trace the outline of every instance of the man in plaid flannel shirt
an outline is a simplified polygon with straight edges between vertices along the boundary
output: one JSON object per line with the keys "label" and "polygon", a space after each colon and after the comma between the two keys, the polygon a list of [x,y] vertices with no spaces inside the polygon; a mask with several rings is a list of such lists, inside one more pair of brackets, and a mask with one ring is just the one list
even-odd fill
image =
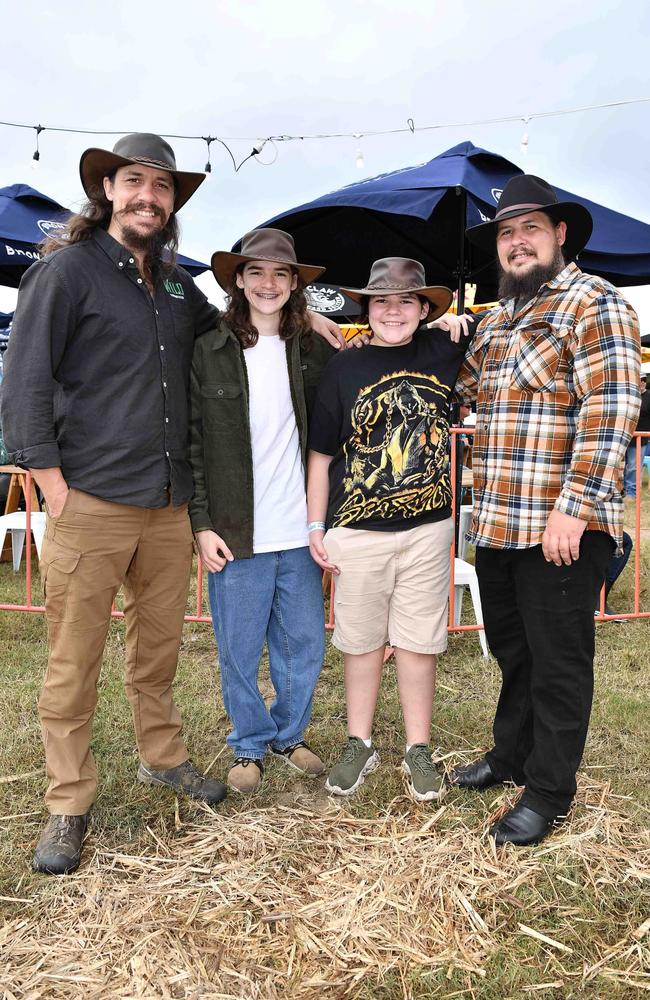
{"label": "man in plaid flannel shirt", "polygon": [[622,540],[623,516],[622,479],[625,454],[639,409],[640,340],[636,313],[609,282],[582,272],[572,261],[592,235],[591,214],[579,203],[559,202],[553,189],[539,178],[522,174],[510,180],[501,195],[495,220],[469,229],[467,238],[498,255],[500,267],[499,305],[481,320],[458,379],[457,393],[477,397],[477,418],[473,445],[474,509],[469,539],[476,545],[476,561],[487,640],[502,672],[502,686],[494,722],[494,747],[482,759],[455,770],[452,781],[463,788],[482,789],[508,780],[526,786],[519,803],[489,830],[498,843],[537,844],[568,811],[576,790],[576,773],[585,746],[593,693],[594,615],[607,564]]}

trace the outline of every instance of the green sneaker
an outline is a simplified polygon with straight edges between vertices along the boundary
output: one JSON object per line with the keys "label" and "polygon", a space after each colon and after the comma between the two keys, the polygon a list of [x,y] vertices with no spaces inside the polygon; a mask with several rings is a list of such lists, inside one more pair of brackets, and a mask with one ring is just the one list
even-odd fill
{"label": "green sneaker", "polygon": [[366,775],[376,769],[379,764],[379,757],[374,747],[367,748],[363,740],[356,737],[350,737],[340,760],[330,772],[325,785],[326,790],[334,794],[346,796],[354,793],[364,781]]}
{"label": "green sneaker", "polygon": [[438,773],[433,762],[430,748],[427,744],[419,743],[411,746],[402,764],[402,770],[409,777],[408,786],[409,793],[415,801],[428,801],[441,798],[443,779]]}

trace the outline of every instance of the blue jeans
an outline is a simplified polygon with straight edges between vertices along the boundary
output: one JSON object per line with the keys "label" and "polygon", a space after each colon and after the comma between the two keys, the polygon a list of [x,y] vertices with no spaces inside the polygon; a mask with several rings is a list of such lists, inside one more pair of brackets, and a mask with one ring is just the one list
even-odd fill
{"label": "blue jeans", "polygon": [[641,455],[640,459],[641,465],[641,474],[643,471],[643,464],[645,455],[650,455],[650,439],[646,437],[639,439],[633,437],[627,449],[624,470],[624,495],[631,497],[636,497],[637,486],[636,479],[636,459],[637,441],[640,447]]}
{"label": "blue jeans", "polygon": [[[209,574],[209,598],[220,663],[222,690],[225,708],[233,727],[226,740],[236,756],[263,760],[269,744],[280,751],[302,740],[311,715],[312,697],[324,658],[324,613],[320,571],[306,547],[259,554],[227,564],[221,572]],[[269,711],[258,688],[259,667],[265,641],[268,647],[270,674],[276,697]]]}

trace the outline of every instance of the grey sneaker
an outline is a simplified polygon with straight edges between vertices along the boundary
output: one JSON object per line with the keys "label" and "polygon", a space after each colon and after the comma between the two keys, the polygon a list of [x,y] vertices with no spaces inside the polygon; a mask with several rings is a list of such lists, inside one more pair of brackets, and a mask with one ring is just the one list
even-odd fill
{"label": "grey sneaker", "polygon": [[419,743],[411,746],[402,764],[402,769],[408,778],[408,792],[415,801],[428,801],[438,799],[442,796],[443,779],[438,773],[433,762],[430,748],[427,744]]}
{"label": "grey sneaker", "polygon": [[83,840],[87,826],[88,814],[74,816],[60,815],[51,815],[39,839],[32,863],[33,871],[57,875],[72,873],[79,867]]}
{"label": "grey sneaker", "polygon": [[147,766],[141,762],[137,773],[137,780],[142,783],[155,784],[168,786],[195,799],[201,800],[211,804],[215,804],[223,800],[227,793],[226,785],[217,780],[206,778],[192,763],[190,759],[174,768],[161,770],[156,770]]}
{"label": "grey sneaker", "polygon": [[330,772],[325,785],[326,790],[334,794],[346,796],[354,793],[364,781],[367,774],[375,770],[379,764],[379,757],[374,747],[367,748],[363,740],[356,737],[349,737],[346,747],[339,761]]}

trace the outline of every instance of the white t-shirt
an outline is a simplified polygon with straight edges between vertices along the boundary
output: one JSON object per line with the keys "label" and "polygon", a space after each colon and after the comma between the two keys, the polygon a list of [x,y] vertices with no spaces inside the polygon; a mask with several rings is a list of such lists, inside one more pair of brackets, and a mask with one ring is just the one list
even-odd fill
{"label": "white t-shirt", "polygon": [[305,483],[299,437],[291,396],[285,342],[277,336],[259,336],[257,344],[243,352],[248,375],[249,393],[249,409],[252,449],[254,486],[254,525],[253,552],[258,553],[308,546]]}

